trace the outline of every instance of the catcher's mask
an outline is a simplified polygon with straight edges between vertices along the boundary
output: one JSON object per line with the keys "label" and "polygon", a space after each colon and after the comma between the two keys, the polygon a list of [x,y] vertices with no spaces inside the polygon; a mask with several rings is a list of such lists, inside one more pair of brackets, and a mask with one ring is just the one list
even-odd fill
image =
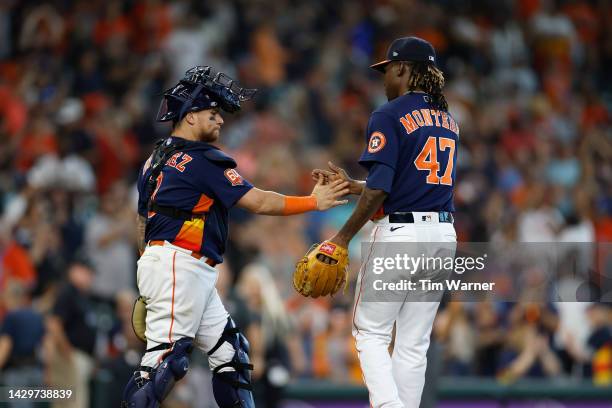
{"label": "catcher's mask", "polygon": [[162,122],[172,120],[178,123],[187,113],[214,108],[220,108],[227,112],[232,113],[240,110],[240,103],[251,99],[257,90],[241,88],[230,76],[220,72],[216,72],[209,66],[197,66],[186,71],[184,78],[177,84],[163,93],[163,99],[158,112],[157,121]]}

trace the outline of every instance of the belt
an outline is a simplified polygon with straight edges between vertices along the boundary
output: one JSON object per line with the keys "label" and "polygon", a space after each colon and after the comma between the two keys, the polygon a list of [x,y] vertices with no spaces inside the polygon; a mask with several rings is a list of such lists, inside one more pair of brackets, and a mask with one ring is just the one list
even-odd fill
{"label": "belt", "polygon": [[[411,212],[398,212],[389,214],[389,223],[414,223],[415,221],[414,214]],[[452,213],[447,211],[443,211],[438,213],[438,222],[443,223],[453,223],[454,219]],[[425,218],[429,216],[427,216],[423,215],[422,221],[429,221]]]}
{"label": "belt", "polygon": [[[213,260],[210,258],[208,258],[201,254],[197,252],[192,251],[190,254],[193,258],[200,260],[200,259],[205,258],[205,263],[212,267],[215,267],[217,263]],[[159,240],[152,240],[148,242],[148,246],[163,246],[165,245],[165,241]]]}

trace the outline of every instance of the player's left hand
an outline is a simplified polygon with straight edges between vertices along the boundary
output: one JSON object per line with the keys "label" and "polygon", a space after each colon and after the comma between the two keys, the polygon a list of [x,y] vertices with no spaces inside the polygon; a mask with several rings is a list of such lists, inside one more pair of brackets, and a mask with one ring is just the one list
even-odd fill
{"label": "player's left hand", "polygon": [[342,247],[328,241],[325,241],[320,244],[313,245],[304,257],[296,263],[296,267],[293,276],[293,285],[296,291],[304,296],[316,298],[320,296],[333,295],[343,287],[346,287],[348,275],[348,265],[349,259],[347,247]]}
{"label": "player's left hand", "polygon": [[349,191],[349,182],[339,179],[330,183],[324,184],[323,177],[319,177],[315,186],[311,194],[316,197],[317,203],[317,209],[321,211],[337,206],[346,204],[349,200],[337,200],[350,192]]}

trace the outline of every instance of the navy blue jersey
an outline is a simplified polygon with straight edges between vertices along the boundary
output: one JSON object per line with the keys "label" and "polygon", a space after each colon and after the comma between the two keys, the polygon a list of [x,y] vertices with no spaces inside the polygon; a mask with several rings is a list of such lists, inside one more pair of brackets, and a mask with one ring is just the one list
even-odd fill
{"label": "navy blue jersey", "polygon": [[253,187],[250,183],[242,178],[235,170],[236,164],[234,160],[217,148],[209,144],[201,142],[186,141],[185,147],[173,155],[166,163],[158,178],[152,199],[162,206],[170,206],[201,215],[189,221],[185,221],[148,211],[145,194],[145,185],[150,173],[151,158],[144,164],[139,174],[138,185],[139,198],[138,211],[140,215],[148,218],[145,234],[145,242],[152,240],[165,240],[180,247],[200,253],[218,263],[222,262],[222,256],[224,252],[228,235],[228,219],[229,209],[235,205],[237,201]]}
{"label": "navy blue jersey", "polygon": [[367,130],[367,146],[358,163],[370,170],[365,184],[370,188],[383,190],[388,193],[382,209],[385,214],[396,212],[419,211],[454,211],[453,200],[453,191],[459,134],[459,129],[457,124],[448,112],[436,109],[430,102],[430,97],[425,93],[415,92],[403,95],[387,103],[375,111],[370,118]]}

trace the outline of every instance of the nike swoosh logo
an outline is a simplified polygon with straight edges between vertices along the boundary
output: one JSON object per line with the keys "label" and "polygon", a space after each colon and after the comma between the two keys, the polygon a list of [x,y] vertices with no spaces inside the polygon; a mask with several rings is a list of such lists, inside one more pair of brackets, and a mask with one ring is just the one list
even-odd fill
{"label": "nike swoosh logo", "polygon": [[397,227],[391,227],[390,230],[392,232],[396,230],[405,227],[403,226],[399,226]]}

